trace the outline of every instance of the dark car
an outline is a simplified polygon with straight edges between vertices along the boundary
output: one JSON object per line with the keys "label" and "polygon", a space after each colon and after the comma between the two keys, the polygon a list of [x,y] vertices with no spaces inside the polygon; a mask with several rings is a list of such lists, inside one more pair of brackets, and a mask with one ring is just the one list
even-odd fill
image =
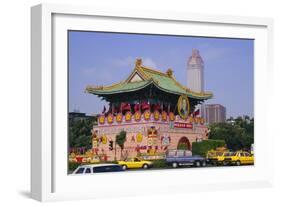
{"label": "dark car", "polygon": [[170,150],[167,152],[166,159],[166,163],[174,168],[181,166],[194,166],[198,167],[202,166],[206,166],[206,160],[204,157],[198,156],[192,156],[192,155],[191,151],[187,150]]}

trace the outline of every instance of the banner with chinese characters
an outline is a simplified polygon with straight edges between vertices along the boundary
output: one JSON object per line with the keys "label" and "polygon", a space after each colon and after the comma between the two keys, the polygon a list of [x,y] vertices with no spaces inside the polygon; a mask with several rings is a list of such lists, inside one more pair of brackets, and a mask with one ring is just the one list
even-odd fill
{"label": "banner with chinese characters", "polygon": [[174,122],[174,128],[185,128],[192,129],[193,128],[193,124],[189,123],[179,122]]}

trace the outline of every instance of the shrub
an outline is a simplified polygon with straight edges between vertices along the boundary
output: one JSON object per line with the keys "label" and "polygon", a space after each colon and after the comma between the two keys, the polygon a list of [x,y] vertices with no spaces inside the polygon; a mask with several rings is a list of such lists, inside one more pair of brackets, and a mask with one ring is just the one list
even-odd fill
{"label": "shrub", "polygon": [[193,155],[207,156],[206,155],[206,153],[210,150],[218,148],[216,147],[221,147],[225,146],[225,141],[223,140],[212,140],[208,139],[210,140],[204,140],[201,142],[193,142],[192,145],[192,151]]}
{"label": "shrub", "polygon": [[167,166],[166,161],[162,159],[158,159],[160,160],[155,160],[151,161],[153,162],[153,168],[166,168]]}

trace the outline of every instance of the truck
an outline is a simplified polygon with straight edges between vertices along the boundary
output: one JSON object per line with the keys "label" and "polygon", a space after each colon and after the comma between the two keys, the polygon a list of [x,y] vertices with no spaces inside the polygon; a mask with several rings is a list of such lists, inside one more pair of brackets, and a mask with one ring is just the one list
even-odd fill
{"label": "truck", "polygon": [[201,167],[205,167],[206,165],[206,158],[200,156],[194,155],[196,156],[193,156],[191,151],[189,150],[168,150],[166,156],[166,163],[174,168],[176,168],[182,166],[190,166]]}

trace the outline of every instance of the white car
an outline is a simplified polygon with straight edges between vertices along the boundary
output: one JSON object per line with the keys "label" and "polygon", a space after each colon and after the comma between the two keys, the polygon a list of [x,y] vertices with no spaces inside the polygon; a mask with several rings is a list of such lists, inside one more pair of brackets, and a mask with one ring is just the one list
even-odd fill
{"label": "white car", "polygon": [[120,165],[116,164],[91,164],[87,165],[82,165],[76,168],[72,174],[76,174],[74,175],[81,174],[91,174],[95,173],[110,172],[119,172],[124,171]]}

